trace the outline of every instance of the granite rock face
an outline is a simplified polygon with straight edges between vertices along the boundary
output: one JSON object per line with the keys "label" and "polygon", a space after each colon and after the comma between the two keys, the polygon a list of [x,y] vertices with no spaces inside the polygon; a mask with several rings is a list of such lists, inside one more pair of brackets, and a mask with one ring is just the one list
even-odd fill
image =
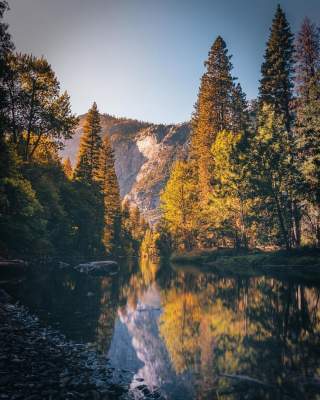
{"label": "granite rock face", "polygon": [[[159,218],[159,196],[168,178],[170,169],[174,161],[186,157],[190,133],[190,124],[186,123],[167,125],[160,125],[123,118],[116,118],[106,114],[101,115],[102,136],[109,135],[115,156],[115,166],[120,188],[121,197],[136,203],[147,220],[152,224],[156,223]],[[62,157],[70,157],[72,163],[75,164],[85,116],[82,116],[76,133],[72,139],[66,142],[66,146],[62,153]]]}

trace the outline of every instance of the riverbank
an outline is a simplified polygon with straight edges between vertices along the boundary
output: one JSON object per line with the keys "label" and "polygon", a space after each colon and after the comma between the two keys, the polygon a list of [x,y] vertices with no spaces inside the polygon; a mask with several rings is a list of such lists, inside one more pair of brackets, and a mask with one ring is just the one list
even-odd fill
{"label": "riverbank", "polygon": [[10,303],[10,297],[1,289],[0,296],[0,374],[1,400],[56,400],[86,399],[95,400],[118,399],[127,392],[128,387],[111,384],[112,369],[106,365],[105,361],[100,362],[96,353],[81,345],[66,341],[62,335],[52,329],[41,327],[37,319],[31,315],[21,306]]}
{"label": "riverbank", "polygon": [[272,274],[289,274],[293,276],[308,279],[320,279],[320,251],[309,249],[296,250],[291,252],[283,251],[260,251],[258,250],[246,252],[238,252],[228,249],[222,250],[199,250],[187,253],[177,254],[173,254],[171,258],[172,263],[183,266],[192,265],[208,270],[223,273],[247,275]]}

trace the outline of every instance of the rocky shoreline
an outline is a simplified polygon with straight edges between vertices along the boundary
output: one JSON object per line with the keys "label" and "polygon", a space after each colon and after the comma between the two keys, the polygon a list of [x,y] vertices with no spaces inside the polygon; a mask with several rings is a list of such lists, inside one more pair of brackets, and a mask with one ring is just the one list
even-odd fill
{"label": "rocky shoreline", "polygon": [[2,290],[0,296],[0,393],[0,400],[59,400],[86,399],[99,400],[128,398],[128,387],[112,383],[113,369],[106,363],[106,359],[100,359],[96,352],[83,345],[76,344],[68,341],[58,332],[52,329],[42,327],[36,317],[31,316],[24,307],[10,302],[10,297]]}

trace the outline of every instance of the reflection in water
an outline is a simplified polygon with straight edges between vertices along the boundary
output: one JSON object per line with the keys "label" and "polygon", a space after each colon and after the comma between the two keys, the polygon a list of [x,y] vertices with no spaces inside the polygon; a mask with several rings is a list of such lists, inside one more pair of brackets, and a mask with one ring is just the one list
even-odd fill
{"label": "reflection in water", "polygon": [[[72,340],[95,343],[97,349],[107,357],[115,368],[114,380],[129,380],[134,398],[140,398],[150,392],[157,393],[168,399],[289,399],[319,399],[319,385],[315,379],[320,375],[320,326],[319,287],[301,284],[284,278],[256,277],[249,278],[223,277],[214,274],[185,271],[181,268],[174,270],[168,265],[161,265],[156,258],[143,257],[138,268],[122,268],[122,273],[115,277],[94,278],[72,273],[56,273],[46,279],[29,280],[16,287],[7,288],[46,321],[52,325],[56,326]],[[131,371],[128,376],[124,370]]]}
{"label": "reflection in water", "polygon": [[[151,386],[155,384],[161,386],[161,382],[151,380],[152,373],[160,378],[164,384],[178,387],[183,396],[190,395],[194,398],[217,398],[240,399],[245,392],[246,398],[318,398],[316,393],[320,391],[314,380],[319,374],[320,361],[319,288],[270,277],[236,278],[219,277],[218,275],[184,272],[182,268],[175,271],[144,259],[139,271],[130,277],[130,282],[122,290],[127,299],[127,309],[121,311],[122,321],[127,325],[139,358],[144,364],[147,374],[142,375]],[[150,301],[145,301],[150,295],[150,289],[159,299],[160,312],[143,312],[144,308],[150,307]],[[157,364],[149,361],[145,354],[163,364],[168,364],[165,368],[159,369]],[[145,336],[153,333],[152,341]]]}

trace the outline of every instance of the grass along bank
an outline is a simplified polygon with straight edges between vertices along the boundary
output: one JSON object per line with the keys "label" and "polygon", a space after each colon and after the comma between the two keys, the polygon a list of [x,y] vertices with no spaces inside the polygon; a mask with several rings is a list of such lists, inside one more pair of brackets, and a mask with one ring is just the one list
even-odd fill
{"label": "grass along bank", "polygon": [[254,250],[245,252],[237,251],[230,249],[202,250],[197,250],[186,253],[179,253],[173,254],[170,260],[173,264],[184,266],[189,265],[195,265],[204,269],[234,274],[244,274],[248,275],[265,274],[289,273],[297,277],[306,278],[310,277],[314,278],[318,276],[320,280],[320,253],[319,249],[314,249],[304,248],[306,249],[293,250],[289,252],[283,250],[275,251],[268,251]]}

